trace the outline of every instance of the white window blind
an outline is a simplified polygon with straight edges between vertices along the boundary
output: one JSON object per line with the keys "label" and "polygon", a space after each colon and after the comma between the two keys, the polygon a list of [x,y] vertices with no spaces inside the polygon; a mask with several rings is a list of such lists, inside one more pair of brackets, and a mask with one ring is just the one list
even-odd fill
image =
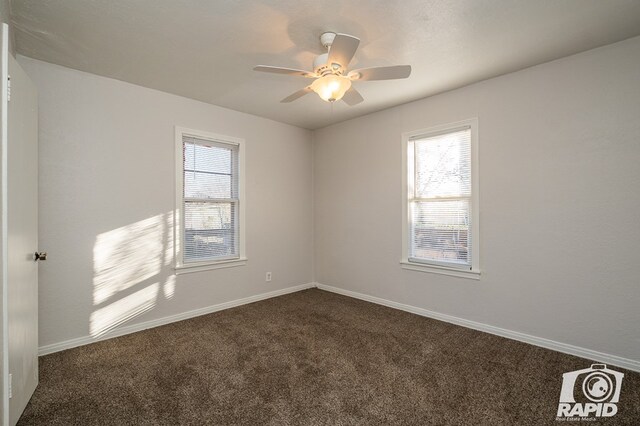
{"label": "white window blind", "polygon": [[238,145],[199,138],[186,134],[182,136],[183,154],[183,263],[190,263],[239,258],[238,244],[239,187]]}
{"label": "white window blind", "polygon": [[407,144],[408,192],[408,220],[409,244],[408,255],[409,261],[447,266],[472,270],[472,214],[471,127],[464,127],[411,138]]}

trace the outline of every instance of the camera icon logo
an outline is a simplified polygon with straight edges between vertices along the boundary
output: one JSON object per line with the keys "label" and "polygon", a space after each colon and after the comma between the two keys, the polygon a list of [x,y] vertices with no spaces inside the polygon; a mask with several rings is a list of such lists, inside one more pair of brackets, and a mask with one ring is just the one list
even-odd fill
{"label": "camera icon logo", "polygon": [[624,374],[608,368],[605,364],[594,364],[589,368],[564,373],[557,416],[558,418],[573,417],[611,417],[617,413],[617,403],[619,402]]}

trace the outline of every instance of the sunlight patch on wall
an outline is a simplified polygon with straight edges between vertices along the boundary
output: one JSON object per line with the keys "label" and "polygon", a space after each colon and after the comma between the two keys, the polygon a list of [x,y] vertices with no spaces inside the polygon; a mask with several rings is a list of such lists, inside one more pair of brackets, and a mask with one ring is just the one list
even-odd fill
{"label": "sunlight patch on wall", "polygon": [[155,283],[143,289],[142,289],[93,312],[90,319],[90,333],[92,337],[97,337],[109,331],[128,320],[141,314],[151,309],[155,306],[159,288],[159,283]]}
{"label": "sunlight patch on wall", "polygon": [[163,287],[163,292],[165,299],[170,299],[175,295],[176,276],[172,275],[167,278],[167,279]]}
{"label": "sunlight patch on wall", "polygon": [[169,250],[164,245],[165,230],[167,225],[165,215],[161,214],[97,235],[94,252],[93,304],[98,305],[118,293],[159,274],[166,254]]}
{"label": "sunlight patch on wall", "polygon": [[164,265],[169,266],[173,264],[174,254],[174,217],[174,213],[169,211],[166,215],[166,227],[167,231],[165,236],[166,240],[164,259]]}

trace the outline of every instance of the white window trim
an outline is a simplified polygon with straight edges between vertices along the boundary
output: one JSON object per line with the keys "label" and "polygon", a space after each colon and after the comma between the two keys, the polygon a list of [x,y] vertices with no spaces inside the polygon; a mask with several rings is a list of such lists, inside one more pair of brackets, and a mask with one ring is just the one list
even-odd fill
{"label": "white window trim", "polygon": [[[244,139],[222,135],[176,126],[175,131],[175,198],[176,202],[174,214],[174,268],[178,274],[233,267],[247,265],[245,238],[246,233],[245,224],[246,199],[245,194],[245,166]],[[184,244],[183,219],[184,209],[183,186],[183,139],[184,135],[219,143],[238,146],[238,242],[238,256],[227,258],[201,262],[184,264],[182,248]]]}
{"label": "white window trim", "polygon": [[[479,280],[481,275],[480,266],[480,230],[479,197],[478,136],[478,118],[470,119],[402,133],[402,177],[401,181],[402,201],[402,256],[400,264],[403,269]],[[408,258],[409,246],[409,211],[408,206],[409,198],[408,175],[409,171],[407,162],[408,144],[411,139],[436,135],[462,128],[463,127],[471,127],[471,164],[472,194],[471,198],[472,208],[472,263],[471,270],[454,268],[455,267],[415,261]]]}

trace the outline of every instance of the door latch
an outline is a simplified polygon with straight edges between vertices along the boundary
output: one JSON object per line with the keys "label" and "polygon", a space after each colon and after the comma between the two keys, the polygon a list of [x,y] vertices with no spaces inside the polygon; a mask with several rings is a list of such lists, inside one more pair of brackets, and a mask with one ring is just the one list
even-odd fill
{"label": "door latch", "polygon": [[47,259],[47,252],[35,252],[34,256],[34,260],[36,261],[41,260],[43,261]]}

